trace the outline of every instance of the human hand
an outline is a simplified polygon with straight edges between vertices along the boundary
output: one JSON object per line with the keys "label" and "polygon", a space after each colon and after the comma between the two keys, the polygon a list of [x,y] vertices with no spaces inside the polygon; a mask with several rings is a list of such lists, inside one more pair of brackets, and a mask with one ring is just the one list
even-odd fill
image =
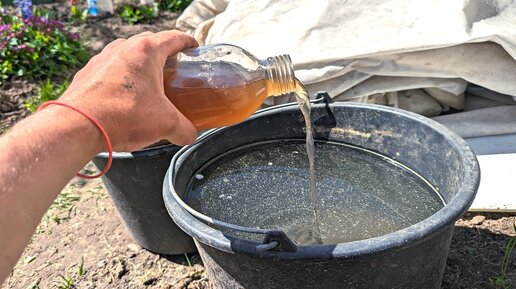
{"label": "human hand", "polygon": [[162,139],[166,139],[177,145],[184,145],[192,143],[196,137],[196,130],[193,125],[169,100],[164,94],[163,75],[163,68],[168,57],[172,56],[185,49],[198,46],[195,39],[178,31],[165,31],[157,33],[145,32],[134,36],[128,39],[118,39],[107,45],[100,54],[93,57],[84,68],[77,73],[68,89],[59,100],[69,104],[89,114],[98,120],[106,130],[115,151],[132,151],[154,143]]}

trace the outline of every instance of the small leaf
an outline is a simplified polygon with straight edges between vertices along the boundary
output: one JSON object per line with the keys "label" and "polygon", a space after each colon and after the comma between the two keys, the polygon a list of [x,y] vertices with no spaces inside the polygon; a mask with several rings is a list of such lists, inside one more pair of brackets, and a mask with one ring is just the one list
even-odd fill
{"label": "small leaf", "polygon": [[24,265],[25,264],[28,264],[35,260],[37,258],[34,256],[25,256],[23,260]]}
{"label": "small leaf", "polygon": [[84,259],[85,258],[81,257],[81,261],[78,267],[78,274],[79,276],[83,276],[85,272],[84,267]]}

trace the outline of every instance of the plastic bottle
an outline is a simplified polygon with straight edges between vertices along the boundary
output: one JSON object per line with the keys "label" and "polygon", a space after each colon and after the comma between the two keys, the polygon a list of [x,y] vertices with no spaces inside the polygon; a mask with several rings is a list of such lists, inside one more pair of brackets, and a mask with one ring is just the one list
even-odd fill
{"label": "plastic bottle", "polygon": [[246,119],[258,109],[267,97],[282,95],[296,91],[296,83],[291,61],[289,55],[282,55],[260,60],[241,48],[236,46],[225,44],[215,44],[187,50],[168,60],[164,70],[164,81],[165,93],[174,105],[200,130],[236,124]]}
{"label": "plastic bottle", "polygon": [[98,16],[97,1],[98,0],[88,0],[88,11],[89,15],[94,16]]}
{"label": "plastic bottle", "polygon": [[114,13],[113,2],[110,0],[88,0],[88,11],[89,15],[94,16],[100,16],[104,15],[109,14],[109,15]]}

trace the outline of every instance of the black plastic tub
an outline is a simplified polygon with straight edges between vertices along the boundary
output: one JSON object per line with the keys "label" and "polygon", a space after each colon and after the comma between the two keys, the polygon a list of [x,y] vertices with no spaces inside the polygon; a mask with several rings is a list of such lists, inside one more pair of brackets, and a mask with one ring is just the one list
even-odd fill
{"label": "black plastic tub", "polygon": [[[351,144],[377,152],[400,162],[419,174],[437,188],[446,204],[434,214],[420,222],[395,232],[368,239],[344,243],[323,245],[295,245],[280,231],[242,227],[212,219],[194,210],[183,202],[187,185],[198,169],[215,157],[237,147],[269,140],[305,138],[303,118],[296,105],[286,105],[258,112],[248,120],[238,125],[214,130],[203,135],[195,144],[184,148],[173,158],[164,183],[163,193],[166,206],[171,217],[183,230],[193,237],[209,274],[217,288],[440,288],[455,221],[465,213],[475,197],[480,177],[479,167],[475,156],[464,141],[441,125],[427,118],[411,113],[383,106],[343,103],[319,103],[312,106],[312,117],[315,139]],[[262,243],[225,234],[228,229],[264,235]]]}
{"label": "black plastic tub", "polygon": [[[113,152],[113,160],[111,168],[102,178],[107,190],[126,226],[133,237],[143,248],[155,253],[174,255],[187,253],[196,251],[192,238],[183,232],[169,217],[163,202],[162,193],[163,180],[171,160],[180,147],[169,144],[133,152]],[[108,153],[100,153],[93,161],[96,166],[101,169],[106,165]]]}

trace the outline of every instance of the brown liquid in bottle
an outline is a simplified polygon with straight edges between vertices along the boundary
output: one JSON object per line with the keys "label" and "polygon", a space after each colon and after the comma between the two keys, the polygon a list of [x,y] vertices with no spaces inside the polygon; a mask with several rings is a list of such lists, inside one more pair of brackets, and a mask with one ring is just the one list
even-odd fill
{"label": "brown liquid in bottle", "polygon": [[231,69],[228,73],[221,73],[211,74],[206,73],[206,67],[201,67],[194,65],[183,64],[183,71],[180,75],[174,70],[164,70],[164,79],[165,93],[171,101],[195,126],[198,130],[202,130],[235,124],[243,121],[256,111],[270,94],[267,89],[267,81],[262,78],[254,77],[242,68],[234,67],[226,67],[222,64],[217,64],[216,70]]}

